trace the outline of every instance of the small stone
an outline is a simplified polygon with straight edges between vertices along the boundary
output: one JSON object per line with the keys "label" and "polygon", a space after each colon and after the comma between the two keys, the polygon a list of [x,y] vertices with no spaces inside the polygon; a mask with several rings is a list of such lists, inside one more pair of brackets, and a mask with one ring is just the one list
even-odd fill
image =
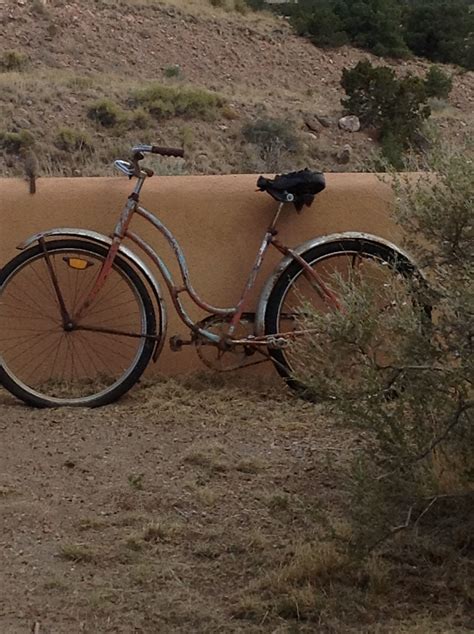
{"label": "small stone", "polygon": [[355,132],[359,131],[361,126],[360,121],[358,117],[354,115],[349,115],[343,117],[339,119],[338,124],[341,129],[347,131],[351,132]]}

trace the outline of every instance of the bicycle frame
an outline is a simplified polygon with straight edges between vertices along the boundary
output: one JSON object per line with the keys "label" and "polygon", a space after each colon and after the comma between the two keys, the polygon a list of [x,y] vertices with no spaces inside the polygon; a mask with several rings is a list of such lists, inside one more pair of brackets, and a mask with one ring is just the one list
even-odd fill
{"label": "bicycle frame", "polygon": [[[77,323],[84,312],[91,304],[105,283],[123,239],[128,238],[150,257],[159,270],[167,286],[173,303],[180,318],[193,333],[198,334],[217,345],[231,339],[247,305],[250,291],[253,287],[270,244],[285,256],[290,256],[302,265],[306,273],[314,282],[315,288],[324,300],[336,307],[340,304],[335,296],[314,271],[299,254],[279,242],[276,238],[277,233],[276,225],[284,203],[280,203],[259,247],[256,258],[238,302],[235,306],[226,308],[213,306],[201,298],[192,285],[189,270],[183,249],[171,231],[151,212],[139,204],[139,195],[147,175],[142,173],[129,197],[114,229],[112,243],[105,261],[89,294],[74,315],[70,316],[71,323]],[[137,234],[128,228],[135,213],[142,217],[161,233],[173,250],[178,263],[182,280],[182,286],[176,286],[170,271],[162,259],[150,245]],[[208,313],[229,318],[229,326],[225,335],[221,336],[200,327],[188,314],[179,296],[183,292],[187,293],[194,303]],[[247,340],[233,340],[234,343],[247,343],[251,345],[266,345],[266,338],[253,336]],[[287,338],[292,333],[286,333]]]}

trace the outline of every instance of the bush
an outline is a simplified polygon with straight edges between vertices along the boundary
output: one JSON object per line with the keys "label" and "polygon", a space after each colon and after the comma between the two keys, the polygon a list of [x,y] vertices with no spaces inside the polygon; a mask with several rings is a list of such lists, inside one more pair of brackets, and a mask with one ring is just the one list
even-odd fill
{"label": "bush", "polygon": [[22,130],[19,132],[0,132],[0,147],[10,154],[19,154],[21,151],[30,147],[34,144],[34,137],[28,130]]}
{"label": "bush", "polygon": [[23,53],[16,51],[13,50],[9,51],[5,51],[0,58],[0,72],[18,71],[19,72],[25,70],[29,64],[29,60],[27,56]]}
{"label": "bush", "polygon": [[93,148],[93,142],[90,136],[85,131],[72,129],[73,128],[61,128],[56,135],[55,144],[57,148],[68,152],[75,151],[91,151]]}
{"label": "bush", "polygon": [[280,157],[283,152],[296,152],[299,148],[299,141],[297,135],[294,133],[292,124],[285,120],[263,118],[254,122],[246,124],[242,129],[242,136],[248,142],[257,146],[259,151],[260,157],[265,163],[267,168],[271,170],[278,169],[278,164]]}
{"label": "bush", "polygon": [[[467,553],[474,526],[473,503],[474,493],[474,428],[472,424],[474,359],[472,352],[474,289],[474,196],[473,145],[455,152],[436,151],[426,169],[432,170],[416,179],[392,173],[396,218],[408,237],[406,247],[417,259],[429,279],[430,289],[424,298],[433,306],[431,327],[423,327],[417,305],[403,299],[411,289],[397,280],[389,295],[392,299],[388,305],[375,302],[372,283],[361,284],[358,272],[351,281],[333,277],[333,288],[338,290],[343,309],[319,314],[307,312],[305,324],[319,334],[308,336],[311,349],[304,372],[304,381],[310,381],[315,395],[328,397],[328,404],[344,425],[363,432],[348,480],[353,529],[352,544],[364,552],[369,552],[397,533],[404,532],[397,543],[404,550],[411,543],[410,561],[414,567],[427,550],[445,548],[444,558],[462,559]],[[384,356],[377,356],[367,342],[381,342]],[[350,377],[339,373],[342,358],[350,368]]]}
{"label": "bush", "polygon": [[443,62],[459,64],[469,69],[474,69],[474,12],[469,2],[462,0],[418,0],[408,5],[406,12],[404,34],[405,40],[412,51],[417,55],[423,56],[436,62]]}
{"label": "bush", "polygon": [[146,129],[152,127],[153,123],[153,120],[149,113],[143,108],[138,108],[131,113],[129,117],[129,127],[133,128]]}
{"label": "bush", "polygon": [[224,98],[216,93],[197,88],[184,88],[153,83],[132,93],[132,104],[144,107],[151,114],[158,119],[179,116],[193,118],[212,119],[225,103]]}
{"label": "bush", "polygon": [[104,127],[110,128],[125,122],[127,118],[126,113],[115,103],[109,99],[102,99],[95,102],[89,106],[87,114],[90,119],[98,123]]}
{"label": "bush", "polygon": [[316,46],[334,48],[341,46],[349,41],[348,36],[344,29],[344,24],[340,17],[336,14],[332,8],[323,6],[321,7],[316,7],[309,12],[305,11],[300,13],[296,13],[293,17],[292,22],[298,34],[308,37]]}
{"label": "bush", "polygon": [[354,45],[382,56],[405,57],[412,52],[437,62],[450,62],[459,64],[469,69],[474,69],[474,13],[471,0],[352,0],[299,0],[298,4],[273,5],[276,10],[289,16],[297,32],[309,38],[318,46],[339,46],[347,41]]}
{"label": "bush", "polygon": [[409,52],[403,39],[401,26],[402,18],[402,7],[398,0],[368,0],[356,2],[349,0],[325,0],[318,2],[311,0],[303,0],[297,5],[286,9],[297,32],[310,38],[316,45],[321,46],[337,47],[349,41],[356,46],[369,50],[378,55],[406,56]]}
{"label": "bush", "polygon": [[176,78],[180,77],[181,73],[181,69],[179,65],[178,64],[174,64],[164,68],[164,73],[165,77],[170,78]]}
{"label": "bush", "polygon": [[[431,114],[427,101],[426,85],[423,80],[410,74],[398,80],[393,70],[387,67],[373,67],[369,61],[361,61],[353,69],[344,69],[341,81],[347,97],[341,101],[348,113],[357,115],[360,119],[363,126],[373,126],[379,131],[382,144],[390,145],[392,157],[394,148],[398,146],[400,151],[406,149],[415,142],[424,122]],[[396,161],[402,160],[400,154]]]}
{"label": "bush", "polygon": [[452,78],[438,66],[431,66],[425,78],[425,87],[428,97],[442,99],[447,99],[452,89]]}

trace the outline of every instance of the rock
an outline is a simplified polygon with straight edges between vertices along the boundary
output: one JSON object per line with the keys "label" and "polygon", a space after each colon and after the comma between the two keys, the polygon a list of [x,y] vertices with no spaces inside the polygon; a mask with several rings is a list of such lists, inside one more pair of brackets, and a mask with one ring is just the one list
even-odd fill
{"label": "rock", "polygon": [[331,119],[327,117],[320,115],[315,115],[315,116],[318,121],[322,126],[327,128],[331,127],[332,123]]}
{"label": "rock", "polygon": [[343,117],[339,119],[338,124],[341,129],[347,131],[351,132],[355,132],[359,131],[361,126],[360,121],[358,117],[354,115],[349,115]]}
{"label": "rock", "polygon": [[348,144],[347,144],[343,146],[343,147],[337,154],[336,156],[338,163],[342,164],[346,164],[350,161],[352,154],[352,147]]}
{"label": "rock", "polygon": [[303,119],[305,126],[313,133],[319,133],[322,129],[322,125],[319,120],[316,116],[309,115],[305,115]]}

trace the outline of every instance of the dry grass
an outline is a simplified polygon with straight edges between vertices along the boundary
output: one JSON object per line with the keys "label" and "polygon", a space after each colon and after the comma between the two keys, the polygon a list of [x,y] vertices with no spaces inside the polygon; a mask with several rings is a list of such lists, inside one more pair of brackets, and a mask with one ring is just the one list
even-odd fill
{"label": "dry grass", "polygon": [[[81,626],[90,632],[240,632],[325,632],[404,633],[467,631],[467,618],[460,605],[470,597],[467,567],[455,570],[438,548],[425,547],[430,567],[410,565],[413,555],[406,551],[399,562],[386,553],[357,564],[344,547],[351,530],[344,521],[345,503],[342,487],[344,466],[358,442],[334,426],[319,407],[295,399],[274,385],[256,381],[229,383],[217,376],[145,383],[120,402],[101,410],[33,411],[0,394],[1,443],[5,450],[4,480],[17,494],[2,496],[5,513],[4,536],[7,544],[0,580],[6,600],[0,631],[15,632],[25,623],[18,614],[28,588],[28,609],[47,631],[74,632]],[[74,467],[60,470],[65,456],[74,456]],[[328,463],[327,451],[337,447],[337,458]],[[334,542],[327,521],[341,538]],[[20,483],[17,471],[18,460],[23,464]]]}

